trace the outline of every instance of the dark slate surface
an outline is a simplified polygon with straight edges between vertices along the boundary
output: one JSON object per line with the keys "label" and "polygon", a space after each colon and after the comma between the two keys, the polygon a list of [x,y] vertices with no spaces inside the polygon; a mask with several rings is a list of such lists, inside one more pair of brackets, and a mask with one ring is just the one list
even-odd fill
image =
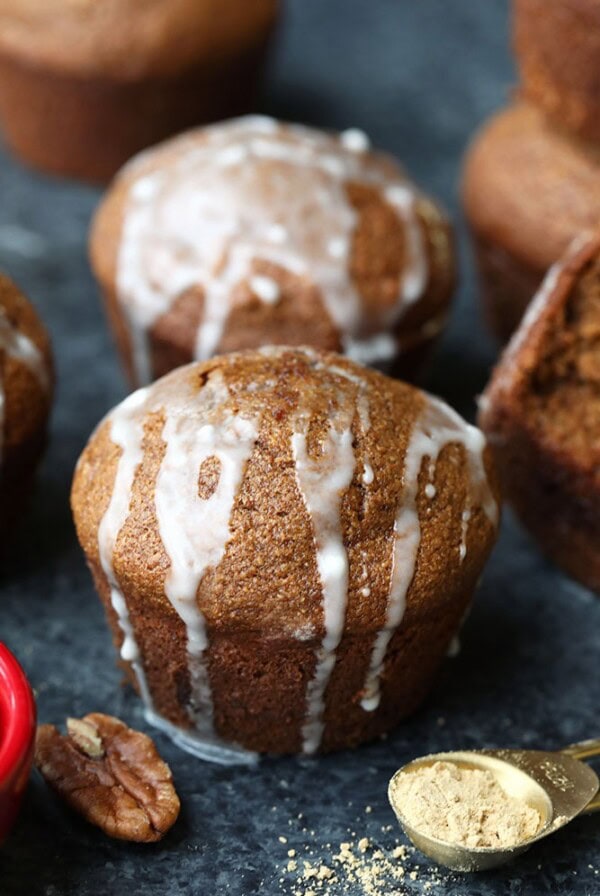
{"label": "dark slate surface", "polygon": [[[399,834],[381,829],[394,822],[384,792],[393,769],[419,753],[455,748],[512,745],[554,747],[598,733],[597,673],[600,650],[600,603],[549,566],[507,513],[499,542],[464,634],[462,653],[447,665],[428,705],[385,742],[318,761],[269,760],[253,771],[209,766],[181,754],[160,735],[157,742],[172,766],[184,806],[181,820],[162,845],[144,848],[111,842],[57,808],[40,782],[33,780],[18,827],[0,853],[0,896],[86,896],[129,892],[157,896],[291,893],[291,876],[279,874],[288,849],[311,843],[326,858],[325,843],[347,839],[349,828],[391,849]],[[15,277],[38,305],[54,336],[60,382],[51,442],[30,513],[5,566],[0,593],[0,634],[22,660],[37,690],[40,719],[54,722],[92,710],[110,711],[141,725],[137,700],[121,689],[101,611],[73,534],[67,493],[75,460],[97,419],[125,393],[86,260],[86,228],[99,193],[72,183],[53,181],[25,170],[3,153],[0,158],[0,265]],[[507,50],[507,4],[502,0],[418,0],[291,0],[263,106],[267,112],[324,125],[364,127],[379,144],[400,154],[414,176],[458,214],[456,197],[461,153],[470,132],[505,98],[514,78]],[[497,894],[591,894],[600,891],[597,863],[600,817],[583,818],[504,870],[475,877],[443,874],[428,892],[429,870],[402,885],[404,893]],[[473,414],[473,398],[485,382],[494,351],[480,324],[468,253],[464,246],[462,287],[451,327],[435,359],[428,383],[466,414]]]}

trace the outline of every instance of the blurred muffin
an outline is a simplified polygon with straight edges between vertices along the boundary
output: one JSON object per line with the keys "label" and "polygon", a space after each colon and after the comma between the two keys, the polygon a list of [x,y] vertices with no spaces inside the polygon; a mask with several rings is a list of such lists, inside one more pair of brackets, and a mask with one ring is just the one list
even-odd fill
{"label": "blurred muffin", "polygon": [[522,93],[542,109],[558,127],[593,141],[600,141],[600,0],[563,0],[559,2],[544,0],[514,0],[514,45],[522,82]]}
{"label": "blurred muffin", "polygon": [[504,482],[507,498],[546,553],[572,576],[600,593],[600,348],[600,236],[577,240],[560,263],[552,268],[502,358],[481,401],[480,424],[486,432]]}
{"label": "blurred muffin", "polygon": [[462,619],[495,538],[498,514],[495,478],[482,434],[441,402],[412,387],[330,353],[280,347],[223,356],[184,367],[126,399],[100,424],[80,458],[73,483],[72,504],[77,531],[105,608],[121,658],[150,710],[180,728],[263,752],[311,752],[354,746],[387,730],[420,703]]}
{"label": "blurred muffin", "polygon": [[473,236],[487,314],[492,328],[500,340],[505,341],[517,325],[526,307],[548,268],[558,260],[578,233],[598,225],[600,205],[600,155],[594,146],[580,143],[553,129],[539,110],[526,104],[518,104],[501,111],[490,120],[475,138],[466,157],[463,184],[464,206]]}
{"label": "blurred muffin", "polygon": [[11,531],[22,511],[30,490],[35,469],[45,447],[47,424],[52,400],[53,370],[49,336],[33,308],[9,278],[0,274],[0,529],[3,535]]}
{"label": "blurred muffin", "polygon": [[132,154],[188,126],[247,111],[253,102],[268,40],[277,15],[277,0],[113,0],[0,0],[0,117],[8,143],[24,161],[47,171],[95,180],[107,180]]}
{"label": "blurred muffin", "polygon": [[439,208],[416,189],[392,158],[369,151],[367,136],[353,129],[337,136],[295,125],[284,125],[264,117],[246,117],[184,134],[144,154],[125,167],[109,191],[96,216],[91,235],[91,261],[103,292],[120,351],[133,382],[141,385],[192,359],[205,360],[217,353],[274,344],[304,344],[344,352],[365,363],[392,363],[399,358],[405,373],[413,371],[444,323],[454,282],[454,259],[449,225]]}

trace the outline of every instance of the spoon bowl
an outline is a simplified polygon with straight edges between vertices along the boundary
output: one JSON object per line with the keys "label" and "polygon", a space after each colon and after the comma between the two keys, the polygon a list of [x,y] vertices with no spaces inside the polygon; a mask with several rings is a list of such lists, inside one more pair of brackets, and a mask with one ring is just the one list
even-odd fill
{"label": "spoon bowl", "polygon": [[[559,752],[528,750],[504,750],[458,751],[433,754],[416,759],[399,769],[391,779],[388,791],[389,800],[400,824],[411,841],[420,851],[438,863],[455,870],[467,872],[491,869],[511,860],[538,841],[562,827],[582,812],[600,809],[599,780],[595,772],[581,760],[600,753],[600,739],[575,745]],[[539,813],[541,821],[539,828],[534,836],[509,847],[471,847],[434,838],[411,825],[404,815],[395,794],[396,784],[400,776],[409,775],[438,761],[450,762],[460,767],[486,770],[492,773],[506,793],[521,800]]]}

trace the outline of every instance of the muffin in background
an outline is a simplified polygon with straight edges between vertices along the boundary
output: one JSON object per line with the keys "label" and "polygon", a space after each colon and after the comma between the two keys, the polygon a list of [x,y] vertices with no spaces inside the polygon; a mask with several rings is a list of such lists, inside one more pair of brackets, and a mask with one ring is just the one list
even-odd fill
{"label": "muffin in background", "polygon": [[22,513],[31,489],[34,473],[46,445],[47,429],[53,394],[53,364],[49,337],[33,307],[9,278],[0,273],[0,531],[3,536],[11,532]]}
{"label": "muffin in background", "polygon": [[481,401],[479,420],[494,454],[508,500],[546,554],[577,580],[600,594],[600,352],[600,235],[578,237],[561,260],[550,270],[496,368]]}
{"label": "muffin in background", "polygon": [[558,3],[545,0],[514,0],[513,25],[515,55],[520,74],[522,94],[541,109],[558,128],[590,141],[600,142],[600,3],[596,0],[564,0]]}
{"label": "muffin in background", "polygon": [[505,342],[514,330],[550,266],[559,260],[579,232],[598,227],[600,204],[600,154],[595,145],[584,143],[555,128],[538,108],[530,104],[518,103],[498,112],[476,134],[466,155],[462,188],[463,203],[473,239],[485,309],[491,328],[501,342]]}
{"label": "muffin in background", "polygon": [[191,360],[205,360],[216,354],[271,344],[308,345],[343,352],[362,362],[390,367],[410,378],[445,324],[455,277],[453,242],[448,221],[439,207],[419,191],[391,157],[371,150],[367,136],[354,128],[338,135],[253,115],[194,130],[150,150],[128,164],[111,185],[94,219],[90,242],[92,266],[99,281],[120,352],[133,383],[139,386]]}
{"label": "muffin in background", "polygon": [[495,472],[482,434],[436,398],[339,355],[302,348],[273,347],[222,356],[183,367],[128,397],[97,428],[79,460],[72,489],[72,506],[78,534],[127,673],[151,712],[196,739],[218,739],[260,752],[283,753],[327,751],[356,746],[387,731],[422,702],[464,616],[498,529],[498,495]]}
{"label": "muffin in background", "polygon": [[0,0],[0,119],[8,144],[22,160],[45,171],[92,180],[106,180],[134,153],[189,126],[248,111],[253,106],[268,44],[279,11],[276,0],[103,0]]}

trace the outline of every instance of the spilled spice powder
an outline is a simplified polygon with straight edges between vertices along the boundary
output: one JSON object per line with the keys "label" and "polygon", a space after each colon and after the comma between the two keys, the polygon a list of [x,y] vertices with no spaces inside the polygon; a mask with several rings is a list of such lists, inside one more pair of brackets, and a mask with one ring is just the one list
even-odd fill
{"label": "spilled spice powder", "polygon": [[398,845],[395,841],[396,825],[384,825],[376,830],[383,840],[392,841],[386,846],[380,844],[373,825],[368,836],[360,835],[349,827],[345,838],[337,844],[309,841],[316,833],[304,825],[297,831],[304,844],[297,843],[295,862],[286,862],[280,870],[279,884],[281,896],[407,896],[415,892],[413,881],[419,881],[420,889],[428,893],[442,892],[455,877],[434,866],[422,866],[420,856],[412,845]]}

